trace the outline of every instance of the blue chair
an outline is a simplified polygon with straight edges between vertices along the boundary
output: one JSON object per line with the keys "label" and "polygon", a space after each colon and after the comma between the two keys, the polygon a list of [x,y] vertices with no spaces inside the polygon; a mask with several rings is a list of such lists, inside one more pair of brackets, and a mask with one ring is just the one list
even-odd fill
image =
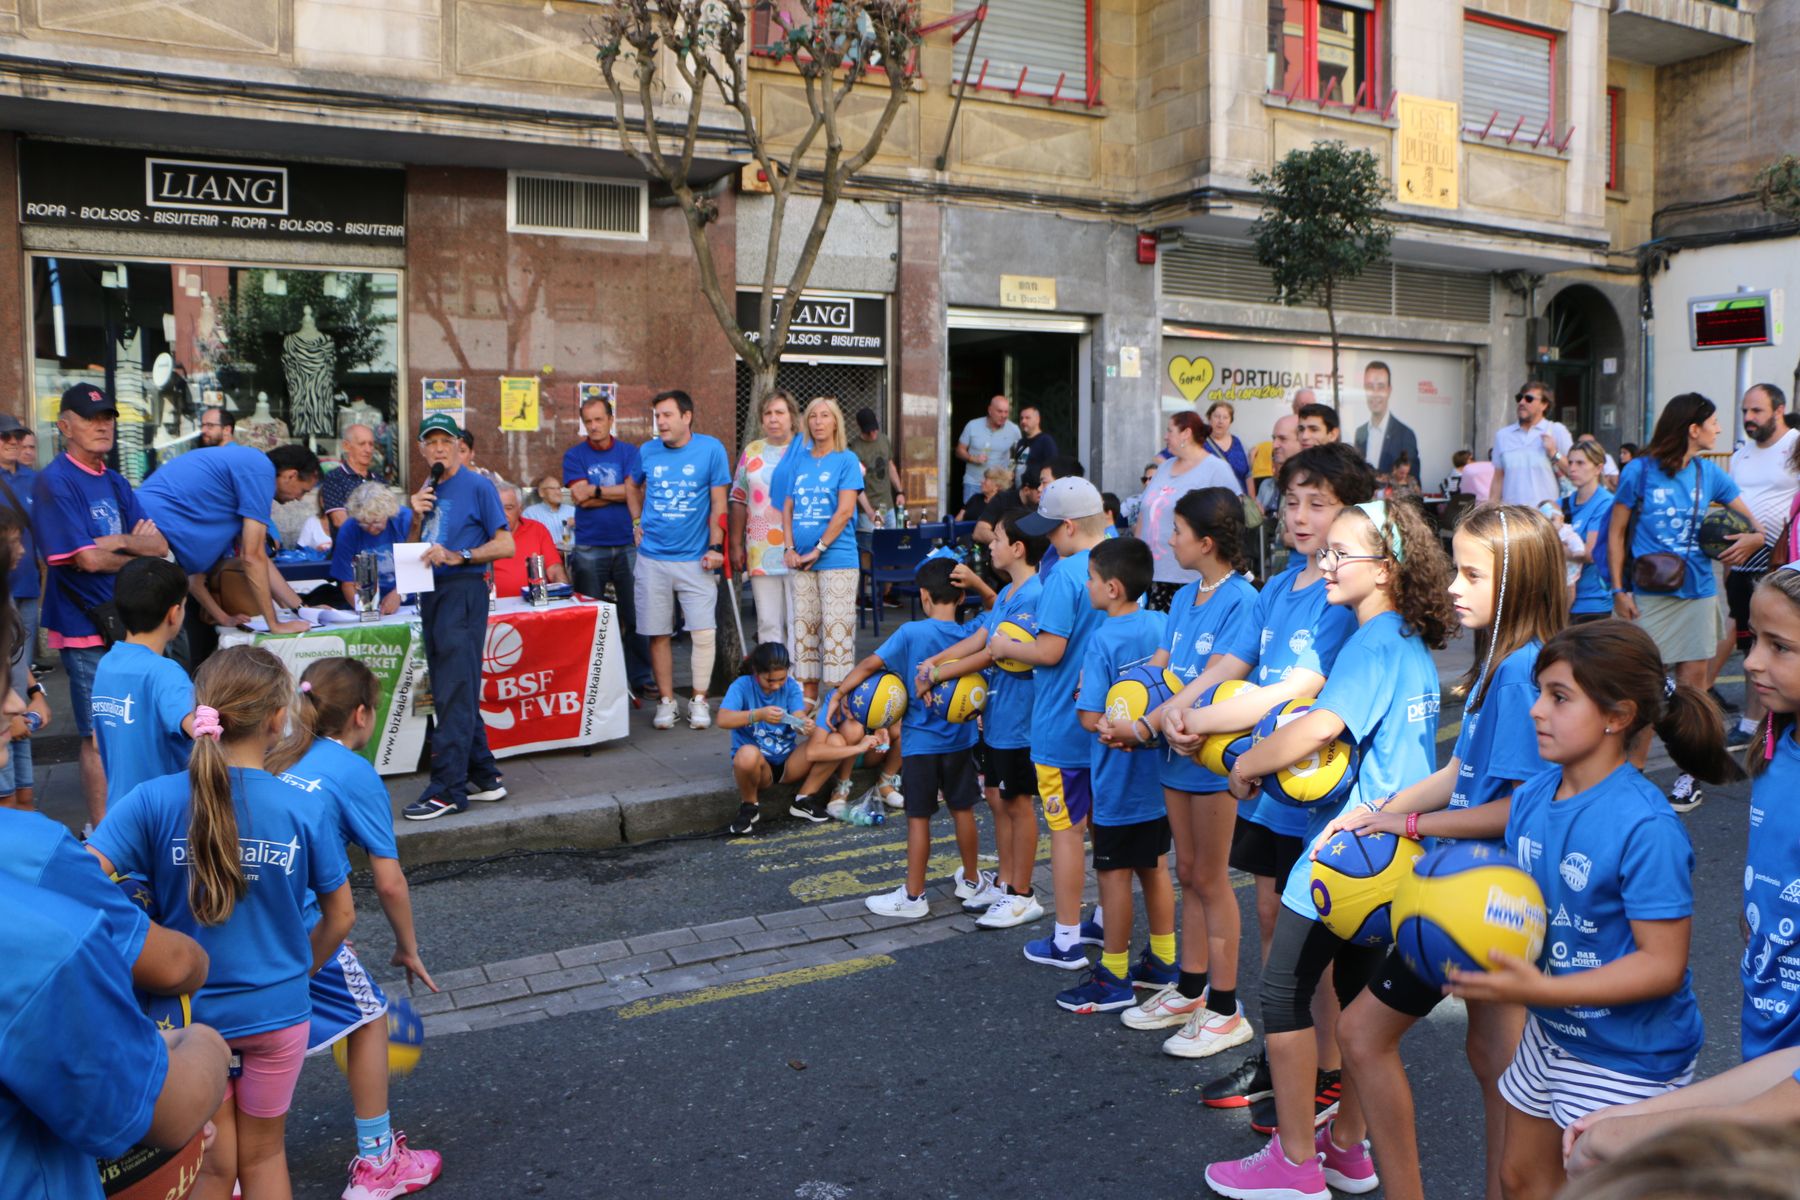
{"label": "blue chair", "polygon": [[872,614],[873,628],[877,637],[881,636],[882,608],[881,597],[884,586],[891,585],[909,594],[913,619],[918,617],[917,594],[914,579],[919,567],[932,549],[932,538],[922,526],[903,529],[877,529],[872,531],[870,568],[862,577],[867,581],[866,612]]}

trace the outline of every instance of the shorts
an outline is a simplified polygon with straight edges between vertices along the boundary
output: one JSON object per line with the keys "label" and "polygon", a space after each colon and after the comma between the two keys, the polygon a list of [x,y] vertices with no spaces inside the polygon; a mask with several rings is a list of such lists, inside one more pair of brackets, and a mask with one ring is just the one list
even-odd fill
{"label": "shorts", "polygon": [[1509,1105],[1528,1115],[1549,1120],[1565,1130],[1580,1118],[1608,1106],[1626,1104],[1654,1097],[1687,1085],[1693,1078],[1695,1062],[1691,1060],[1676,1078],[1665,1081],[1650,1080],[1588,1064],[1555,1044],[1544,1031],[1535,1013],[1529,1016],[1515,1057],[1498,1082],[1498,1090]]}
{"label": "shorts", "polygon": [[1726,573],[1723,589],[1728,616],[1740,632],[1747,631],[1749,627],[1749,612],[1751,597],[1757,585],[1765,576],[1767,572],[1731,570]]}
{"label": "shorts", "polygon": [[1368,983],[1368,990],[1387,1007],[1404,1015],[1421,1019],[1429,1015],[1444,998],[1443,993],[1415,975],[1406,965],[1397,951],[1390,951],[1372,980]]}
{"label": "shorts", "polygon": [[1051,830],[1060,831],[1078,827],[1089,819],[1092,809],[1091,772],[1086,768],[1063,768],[1034,763],[1038,794],[1041,799],[1045,821]]}
{"label": "shorts", "polygon": [[954,812],[972,810],[981,798],[975,767],[973,748],[937,754],[903,754],[901,770],[901,791],[904,797],[904,810],[907,817],[929,819],[937,810],[940,791],[948,808]]}
{"label": "shorts", "polygon": [[1724,632],[1721,606],[1716,595],[1687,599],[1657,594],[1636,594],[1635,598],[1640,614],[1637,623],[1655,642],[1665,665],[1709,660],[1715,652]]}
{"label": "shorts", "polygon": [[987,756],[984,771],[987,787],[998,789],[1003,797],[1031,797],[1038,793],[1037,769],[1031,760],[1029,747],[1009,748],[984,747]]}
{"label": "shorts", "polygon": [[77,732],[84,740],[93,733],[92,704],[92,688],[98,664],[106,651],[102,646],[60,649],[59,654],[69,682],[72,715]]}
{"label": "shorts", "polygon": [[1304,850],[1304,838],[1280,834],[1240,815],[1236,821],[1227,861],[1230,867],[1251,875],[1285,881]]}
{"label": "shorts", "polygon": [[638,635],[647,637],[672,635],[675,603],[679,598],[684,626],[690,631],[710,630],[716,627],[718,596],[715,576],[701,567],[699,560],[671,561],[652,559],[640,554],[634,579],[634,596]]}
{"label": "shorts", "polygon": [[241,1059],[241,1075],[227,1081],[226,1096],[235,1100],[237,1110],[251,1117],[269,1119],[284,1116],[289,1110],[305,1056],[310,1026],[307,1021],[281,1029],[227,1039],[229,1047]]}
{"label": "shorts", "polygon": [[1339,938],[1317,920],[1309,919],[1282,905],[1279,911],[1261,984],[1265,1036],[1313,1028],[1311,1009],[1314,992],[1328,965],[1333,967],[1333,987],[1341,1006],[1346,1009],[1375,974],[1385,952],[1383,948],[1358,945]]}
{"label": "shorts", "polygon": [[1146,595],[1147,607],[1152,610],[1165,613],[1170,612],[1174,597],[1184,585],[1179,582],[1152,582]]}
{"label": "shorts", "polygon": [[1095,871],[1135,870],[1155,868],[1162,856],[1169,852],[1171,844],[1171,831],[1167,816],[1123,825],[1092,825],[1093,867]]}
{"label": "shorts", "polygon": [[341,945],[336,952],[308,982],[312,1013],[306,1054],[319,1054],[356,1029],[385,1015],[388,1009],[388,1001],[381,989],[366,972],[348,945]]}

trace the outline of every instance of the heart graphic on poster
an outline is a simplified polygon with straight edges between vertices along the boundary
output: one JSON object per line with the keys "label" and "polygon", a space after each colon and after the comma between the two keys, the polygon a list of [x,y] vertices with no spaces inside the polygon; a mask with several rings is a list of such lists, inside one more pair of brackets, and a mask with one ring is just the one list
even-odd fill
{"label": "heart graphic on poster", "polygon": [[1168,372],[1170,380],[1190,403],[1197,401],[1211,384],[1215,376],[1215,367],[1207,357],[1190,358],[1183,356],[1175,356],[1169,361]]}

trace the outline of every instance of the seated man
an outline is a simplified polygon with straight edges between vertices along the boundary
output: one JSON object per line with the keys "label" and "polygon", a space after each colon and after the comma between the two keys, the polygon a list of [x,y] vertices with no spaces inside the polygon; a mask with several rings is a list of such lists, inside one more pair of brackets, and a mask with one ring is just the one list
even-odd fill
{"label": "seated man", "polygon": [[360,485],[350,493],[345,503],[347,518],[340,528],[333,550],[329,572],[330,578],[340,586],[347,607],[355,608],[355,560],[358,554],[369,551],[377,554],[381,614],[392,615],[402,600],[396,589],[392,546],[407,541],[412,517],[410,510],[401,507],[395,494],[382,483],[371,482]]}
{"label": "seated man", "polygon": [[511,557],[497,560],[492,564],[495,594],[500,599],[519,598],[527,582],[527,558],[534,554],[543,556],[547,582],[557,584],[569,582],[555,540],[549,530],[537,521],[522,516],[522,500],[518,487],[503,481],[497,485],[503,510],[513,535],[514,549]]}

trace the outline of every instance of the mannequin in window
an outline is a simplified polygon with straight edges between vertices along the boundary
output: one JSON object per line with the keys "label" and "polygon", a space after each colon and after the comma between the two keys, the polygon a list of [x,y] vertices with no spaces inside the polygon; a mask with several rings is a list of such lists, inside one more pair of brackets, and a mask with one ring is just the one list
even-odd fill
{"label": "mannequin in window", "polygon": [[269,397],[266,392],[259,392],[253,414],[240,420],[236,427],[236,440],[241,444],[248,445],[266,452],[289,440],[289,427],[271,414]]}
{"label": "mannequin in window", "polygon": [[333,393],[335,353],[335,343],[316,327],[312,306],[306,305],[300,329],[284,338],[282,360],[290,399],[289,416],[293,433],[301,437],[336,437],[338,433]]}

